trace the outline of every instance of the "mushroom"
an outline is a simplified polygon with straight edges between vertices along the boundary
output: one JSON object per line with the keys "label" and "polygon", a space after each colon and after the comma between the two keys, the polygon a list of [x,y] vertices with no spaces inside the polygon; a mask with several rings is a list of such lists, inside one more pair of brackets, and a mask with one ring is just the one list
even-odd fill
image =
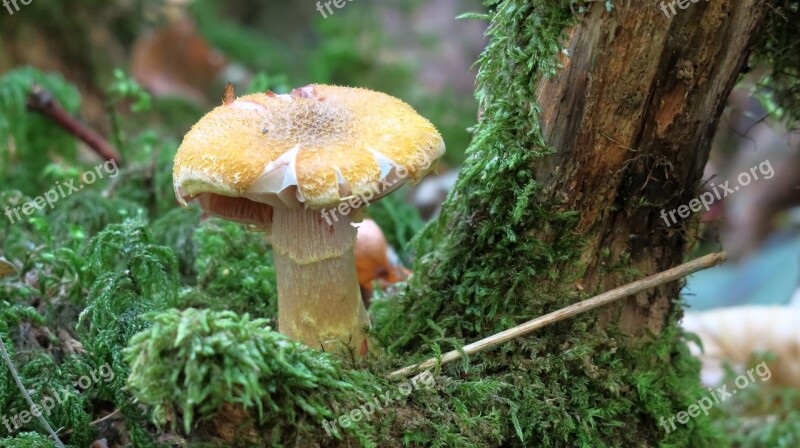
{"label": "mushroom", "polygon": [[382,230],[374,220],[364,219],[361,223],[357,224],[358,234],[354,250],[358,281],[360,286],[362,298],[367,309],[373,294],[373,283],[377,281],[383,288],[395,283],[406,279],[412,274],[402,264],[398,256],[388,244]]}
{"label": "mushroom", "polygon": [[278,331],[309,346],[329,351],[343,351],[349,347],[362,356],[369,349],[365,332],[370,322],[360,296],[353,250],[357,232],[352,222],[358,220],[359,210],[401,186],[406,181],[416,182],[429,172],[445,149],[442,138],[434,126],[402,101],[382,93],[356,88],[310,85],[283,95],[267,92],[237,97],[229,84],[223,103],[202,118],[185,137],[175,157],[173,177],[176,196],[183,206],[194,199],[208,214],[262,228],[273,248],[278,290]]}
{"label": "mushroom", "polygon": [[2,256],[0,256],[0,279],[16,274],[18,272],[16,266],[7,260]]}

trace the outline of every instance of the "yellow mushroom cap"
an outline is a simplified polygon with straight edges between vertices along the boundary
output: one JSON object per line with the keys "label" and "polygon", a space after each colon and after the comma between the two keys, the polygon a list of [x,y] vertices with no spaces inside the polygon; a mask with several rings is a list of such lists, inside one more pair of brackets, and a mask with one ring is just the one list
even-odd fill
{"label": "yellow mushroom cap", "polygon": [[209,212],[234,220],[256,224],[263,223],[272,217],[272,207],[305,207],[313,209],[331,208],[355,198],[378,199],[408,181],[416,182],[430,171],[445,149],[442,137],[431,123],[402,101],[385,94],[364,89],[317,85],[309,85],[282,96],[270,92],[247,95],[234,100],[226,94],[225,104],[216,108],[202,118],[185,137],[175,157],[173,177],[176,196],[182,204],[195,199]]}

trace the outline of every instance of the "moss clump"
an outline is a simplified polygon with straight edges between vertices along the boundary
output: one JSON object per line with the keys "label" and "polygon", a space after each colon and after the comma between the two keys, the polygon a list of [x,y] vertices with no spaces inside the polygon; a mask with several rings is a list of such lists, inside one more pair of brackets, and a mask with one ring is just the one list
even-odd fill
{"label": "moss clump", "polygon": [[153,222],[152,229],[161,242],[171,248],[178,258],[181,277],[186,286],[169,306],[180,309],[193,307],[220,311],[227,310],[242,314],[247,313],[256,318],[272,318],[277,315],[277,289],[271,248],[266,242],[263,233],[232,222],[214,218],[203,217],[198,207],[187,210],[175,209]]}
{"label": "moss clump", "polygon": [[0,439],[0,448],[52,448],[56,446],[54,442],[47,437],[37,433],[29,432],[19,434],[19,435],[13,438],[6,438]]}
{"label": "moss clump", "polygon": [[[58,365],[52,357],[40,352],[22,355],[14,348],[12,336],[16,336],[9,327],[25,322],[35,327],[34,331],[44,324],[44,319],[33,308],[10,304],[0,300],[0,334],[12,358],[25,359],[24,363],[17,363],[19,374],[24,386],[35,404],[45,403],[45,396],[53,405],[44,416],[55,428],[64,427],[74,428],[77,433],[71,438],[71,442],[79,446],[91,443],[92,437],[97,431],[91,425],[91,414],[86,411],[92,408],[91,399],[94,395],[91,390],[85,394],[76,393],[75,383],[82,376],[87,374],[90,369],[85,361],[75,356],[68,356]],[[21,421],[12,419],[22,412],[30,410],[30,406],[19,391],[12,376],[4,363],[0,363],[0,406],[6,419],[0,427],[0,433],[5,435],[11,428],[11,437],[7,439],[0,439],[0,446],[19,447],[42,446],[54,446],[49,441],[47,445],[40,445],[48,437],[36,438],[34,434],[24,432],[37,430],[45,432],[35,418],[18,427]],[[56,405],[54,397],[59,397]]]}
{"label": "moss clump", "polygon": [[250,231],[242,225],[213,218],[204,221],[193,234],[193,245],[195,253],[196,288],[183,294],[176,307],[181,309],[190,307],[205,308],[216,310],[228,310],[243,314],[248,313],[257,318],[271,318],[277,315],[277,291],[272,252],[265,240],[263,232]]}
{"label": "moss clump", "polygon": [[[225,410],[244,410],[239,421],[229,422],[247,438],[247,433],[260,429],[254,434],[268,434],[267,439],[293,433],[311,434],[320,432],[322,419],[335,419],[332,404],[358,406],[356,398],[366,401],[371,399],[366,390],[356,389],[352,382],[357,379],[341,372],[338,364],[331,356],[310,350],[270,329],[268,321],[226,311],[188,309],[183,311],[173,310],[148,315],[146,319],[153,325],[132,338],[126,357],[132,368],[128,384],[140,401],[153,407],[155,420],[162,424],[169,422],[174,428],[179,422],[187,434],[198,425],[220,417]],[[350,434],[367,442],[364,426],[357,424],[346,429]],[[224,437],[225,429],[217,427],[218,435]]]}
{"label": "moss clump", "polygon": [[124,348],[132,335],[145,327],[139,316],[147,311],[164,308],[176,298],[178,285],[177,260],[170,250],[157,244],[143,221],[127,221],[122,224],[110,225],[93,239],[87,251],[87,262],[84,268],[86,280],[92,285],[86,307],[81,314],[78,326],[84,345],[105,362],[118,357],[117,352]]}
{"label": "moss clump", "polygon": [[[569,231],[576,217],[573,213],[551,214],[549,204],[537,203],[536,194],[542,187],[532,176],[531,168],[536,160],[552,152],[543,139],[538,120],[538,106],[531,104],[537,79],[554,75],[559,68],[558,57],[562,49],[563,29],[576,22],[569,1],[489,2],[498,6],[489,30],[492,40],[480,59],[477,97],[485,110],[457,184],[438,219],[429,225],[417,239],[416,249],[423,255],[413,269],[418,273],[410,291],[403,298],[404,309],[395,312],[418,316],[410,322],[389,318],[380,325],[393,349],[418,347],[424,334],[430,339],[441,336],[445,328],[448,337],[471,339],[507,328],[522,318],[541,315],[550,310],[550,304],[520,296],[519,286],[547,280],[555,264],[571,262],[580,251],[580,240]],[[529,236],[531,229],[560,229],[551,243]]]}
{"label": "moss clump", "polygon": [[170,249],[157,244],[144,221],[130,220],[120,224],[112,224],[92,239],[86,251],[86,258],[81,269],[83,281],[90,286],[87,301],[78,321],[78,334],[93,363],[109,365],[114,373],[113,381],[97,384],[98,398],[114,403],[127,419],[126,428],[130,433],[130,439],[136,446],[153,446],[153,438],[146,428],[146,414],[132,402],[131,397],[125,386],[130,369],[123,356],[123,351],[134,334],[148,325],[140,316],[150,311],[165,309],[176,300],[178,289],[178,261]]}

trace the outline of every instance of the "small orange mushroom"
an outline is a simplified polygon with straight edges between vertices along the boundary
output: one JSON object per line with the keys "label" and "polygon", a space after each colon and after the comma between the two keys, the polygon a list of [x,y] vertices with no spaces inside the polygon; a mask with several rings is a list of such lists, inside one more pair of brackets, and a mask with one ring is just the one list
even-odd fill
{"label": "small orange mushroom", "polygon": [[5,259],[4,257],[0,256],[0,279],[17,273],[17,269],[15,265]]}
{"label": "small orange mushroom", "polygon": [[404,280],[409,277],[411,273],[399,263],[388,244],[380,227],[372,219],[366,219],[357,225],[358,231],[357,241],[354,248],[358,281],[361,288],[362,299],[368,308],[373,292],[373,286],[376,281],[383,287]]}

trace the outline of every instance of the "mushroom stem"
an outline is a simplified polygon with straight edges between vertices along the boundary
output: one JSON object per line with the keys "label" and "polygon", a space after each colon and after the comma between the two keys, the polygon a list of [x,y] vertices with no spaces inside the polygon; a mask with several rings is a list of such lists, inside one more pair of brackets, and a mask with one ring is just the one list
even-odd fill
{"label": "mushroom stem", "polygon": [[366,354],[368,345],[364,329],[371,325],[360,294],[353,251],[357,232],[348,216],[335,216],[333,220],[325,220],[321,212],[302,208],[293,209],[276,207],[274,211],[272,231],[268,239],[273,246],[278,289],[279,331],[291,338],[312,347],[330,351],[343,351],[349,346],[359,355]]}

